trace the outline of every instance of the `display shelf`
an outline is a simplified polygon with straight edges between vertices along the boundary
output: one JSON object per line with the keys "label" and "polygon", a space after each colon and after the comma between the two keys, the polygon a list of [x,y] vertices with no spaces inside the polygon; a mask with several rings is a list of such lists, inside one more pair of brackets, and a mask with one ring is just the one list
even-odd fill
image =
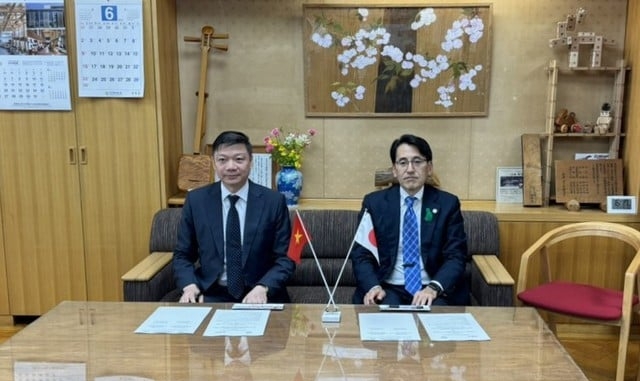
{"label": "display shelf", "polygon": [[[548,207],[551,199],[551,185],[552,179],[551,172],[553,167],[556,138],[560,139],[585,140],[606,139],[608,143],[608,155],[611,160],[619,158],[620,139],[625,136],[622,132],[622,122],[625,78],[628,68],[623,60],[619,60],[616,66],[596,67],[577,67],[568,69],[560,68],[556,60],[552,60],[548,67],[547,108],[545,133],[540,135],[546,146],[545,155],[545,164],[543,176],[543,205]],[[581,132],[565,133],[556,131],[555,121],[557,112],[557,92],[561,75],[564,80],[570,81],[573,76],[611,76],[613,84],[611,107],[612,118],[609,132],[602,134],[594,131],[589,133]]]}

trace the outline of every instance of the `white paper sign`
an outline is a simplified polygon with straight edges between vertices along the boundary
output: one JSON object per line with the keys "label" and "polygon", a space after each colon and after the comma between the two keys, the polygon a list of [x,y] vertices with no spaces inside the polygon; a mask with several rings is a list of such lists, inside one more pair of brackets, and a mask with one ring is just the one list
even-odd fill
{"label": "white paper sign", "polygon": [[523,172],[522,167],[498,167],[496,174],[496,203],[523,203]]}
{"label": "white paper sign", "polygon": [[420,341],[421,339],[412,313],[383,313],[360,313],[358,316],[359,320],[360,334],[361,340],[366,341]]}
{"label": "white paper sign", "polygon": [[439,313],[437,314],[420,314],[419,318],[431,341],[488,341],[490,338],[470,313]]}
{"label": "white paper sign", "polygon": [[86,363],[56,362],[38,362],[16,361],[13,366],[14,370],[14,381],[86,381]]}
{"label": "white paper sign", "polygon": [[270,314],[270,310],[227,310],[217,309],[203,335],[204,336],[263,336],[265,331]]}
{"label": "white paper sign", "polygon": [[162,334],[193,334],[197,329],[210,311],[212,307],[176,307],[160,306],[135,330],[135,333]]}

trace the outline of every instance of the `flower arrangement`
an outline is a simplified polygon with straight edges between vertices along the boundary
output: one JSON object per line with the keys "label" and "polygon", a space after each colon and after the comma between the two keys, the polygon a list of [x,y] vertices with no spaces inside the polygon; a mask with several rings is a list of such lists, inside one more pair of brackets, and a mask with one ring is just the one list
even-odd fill
{"label": "flower arrangement", "polygon": [[311,138],[318,132],[314,129],[309,129],[306,133],[292,132],[286,133],[280,128],[274,128],[264,140],[266,153],[271,153],[273,159],[281,167],[292,166],[297,169],[301,168],[302,162],[302,154],[305,148],[309,146],[311,142]]}

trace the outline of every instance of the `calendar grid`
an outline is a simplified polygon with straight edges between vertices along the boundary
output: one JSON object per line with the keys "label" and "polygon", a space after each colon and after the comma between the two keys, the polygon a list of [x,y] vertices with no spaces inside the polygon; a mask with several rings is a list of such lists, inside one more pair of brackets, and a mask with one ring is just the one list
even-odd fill
{"label": "calendar grid", "polygon": [[66,29],[64,23],[64,2],[60,0],[47,1],[13,2],[10,7],[2,7],[6,10],[5,19],[9,21],[0,34],[0,103],[0,110],[71,110],[68,58],[66,52]]}
{"label": "calendar grid", "polygon": [[127,97],[131,98],[144,96],[144,67],[143,44],[142,5],[141,0],[77,0],[76,5],[76,15],[78,56],[77,54],[79,86],[78,92],[80,97]]}

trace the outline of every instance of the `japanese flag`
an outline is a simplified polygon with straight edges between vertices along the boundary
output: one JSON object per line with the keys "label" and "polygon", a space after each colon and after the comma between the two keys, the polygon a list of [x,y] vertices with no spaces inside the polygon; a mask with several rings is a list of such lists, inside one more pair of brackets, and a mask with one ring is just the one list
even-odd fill
{"label": "japanese flag", "polygon": [[358,227],[355,237],[355,241],[362,246],[370,251],[374,256],[377,262],[379,263],[379,259],[376,239],[373,225],[371,217],[369,213],[365,211]]}

